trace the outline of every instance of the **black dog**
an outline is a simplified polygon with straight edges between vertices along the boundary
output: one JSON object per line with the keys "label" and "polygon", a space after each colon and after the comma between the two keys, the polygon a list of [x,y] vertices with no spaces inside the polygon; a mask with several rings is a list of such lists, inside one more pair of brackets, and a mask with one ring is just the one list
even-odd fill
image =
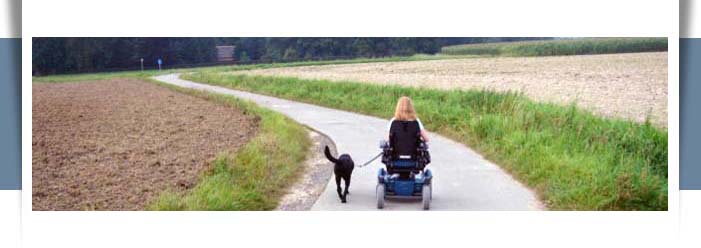
{"label": "black dog", "polygon": [[[334,163],[334,170],[335,178],[337,186],[337,191],[342,203],[346,203],[346,197],[349,193],[348,189],[350,184],[351,175],[354,168],[354,163],[352,159],[349,154],[344,154],[340,155],[338,159],[334,158],[331,154],[329,150],[328,146],[326,146],[324,152],[327,159]],[[342,178],[345,182],[345,189],[343,192],[340,186]]]}

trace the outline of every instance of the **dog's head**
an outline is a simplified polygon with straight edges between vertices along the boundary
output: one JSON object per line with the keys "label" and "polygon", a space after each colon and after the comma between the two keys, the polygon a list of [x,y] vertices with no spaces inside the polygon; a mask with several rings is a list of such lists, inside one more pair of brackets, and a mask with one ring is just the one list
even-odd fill
{"label": "dog's head", "polygon": [[328,160],[332,162],[337,166],[341,167],[342,168],[353,168],[354,166],[354,162],[351,157],[351,156],[347,154],[343,154],[338,157],[339,158],[334,158],[331,154],[329,149],[326,145],[324,152],[324,153]]}

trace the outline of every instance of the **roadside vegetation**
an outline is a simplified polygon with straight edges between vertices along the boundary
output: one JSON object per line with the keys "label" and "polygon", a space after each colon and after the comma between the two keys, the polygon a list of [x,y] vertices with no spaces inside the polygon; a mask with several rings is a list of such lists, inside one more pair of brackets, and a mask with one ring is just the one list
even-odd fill
{"label": "roadside vegetation", "polygon": [[[598,117],[573,105],[569,106],[534,102],[519,94],[472,90],[443,90],[366,84],[353,82],[332,82],[324,80],[305,80],[296,78],[237,75],[201,72],[182,76],[189,80],[259,93],[387,118],[391,116],[396,99],[404,95],[410,96],[414,101],[421,118],[429,130],[445,135],[479,150],[483,155],[499,164],[520,180],[536,190],[549,208],[568,210],[667,210],[667,159],[668,155],[667,130],[656,127],[647,122],[642,124],[623,120]],[[163,203],[170,199],[177,200],[176,196],[164,198]]]}
{"label": "roadside vegetation", "polygon": [[444,55],[460,55],[505,56],[544,56],[567,55],[601,54],[616,53],[647,52],[668,51],[668,43],[667,38],[580,38],[578,39],[550,40],[510,42],[486,43],[458,45],[442,47],[440,53]]}
{"label": "roadside vegetation", "polygon": [[256,136],[247,144],[234,154],[221,154],[212,163],[209,170],[204,173],[195,187],[183,193],[168,191],[162,193],[160,197],[149,206],[149,210],[272,210],[277,206],[278,202],[303,168],[303,163],[310,145],[306,130],[303,126],[280,114],[260,107],[253,103],[240,100],[232,96],[197,91],[159,83],[164,86],[180,92],[228,105],[234,108],[241,109],[247,114],[253,115],[260,119],[259,130]]}

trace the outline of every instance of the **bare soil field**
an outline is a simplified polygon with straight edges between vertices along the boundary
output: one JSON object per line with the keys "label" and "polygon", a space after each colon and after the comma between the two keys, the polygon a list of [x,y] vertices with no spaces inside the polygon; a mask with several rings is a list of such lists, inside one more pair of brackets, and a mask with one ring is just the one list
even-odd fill
{"label": "bare soil field", "polygon": [[618,117],[643,122],[648,116],[653,123],[660,126],[666,126],[668,109],[667,102],[667,52],[647,53],[538,57],[506,57],[394,62],[293,67],[287,67],[246,71],[236,71],[231,73],[276,76],[287,76],[310,79],[324,79],[336,81],[352,81],[383,84],[392,84],[416,87],[427,87],[443,89],[489,89],[499,91],[518,91],[535,100],[565,104],[574,103],[605,117]]}
{"label": "bare soil field", "polygon": [[125,79],[105,80],[107,81],[48,84],[33,84],[32,89],[32,209],[37,210],[141,210],[164,190],[183,190],[193,187],[211,160],[220,152],[234,152],[254,136],[257,129],[258,120],[230,107],[172,91],[147,82]]}

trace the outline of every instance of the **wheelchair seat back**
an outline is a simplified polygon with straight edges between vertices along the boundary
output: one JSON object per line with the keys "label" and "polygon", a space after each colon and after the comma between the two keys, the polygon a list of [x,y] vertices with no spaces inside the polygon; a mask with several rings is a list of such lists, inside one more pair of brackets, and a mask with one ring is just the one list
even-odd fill
{"label": "wheelchair seat back", "polygon": [[389,145],[393,151],[391,155],[393,160],[404,159],[416,160],[417,156],[417,150],[421,141],[420,138],[420,128],[418,123],[416,120],[412,121],[401,121],[395,120],[391,123],[390,130],[390,136]]}

